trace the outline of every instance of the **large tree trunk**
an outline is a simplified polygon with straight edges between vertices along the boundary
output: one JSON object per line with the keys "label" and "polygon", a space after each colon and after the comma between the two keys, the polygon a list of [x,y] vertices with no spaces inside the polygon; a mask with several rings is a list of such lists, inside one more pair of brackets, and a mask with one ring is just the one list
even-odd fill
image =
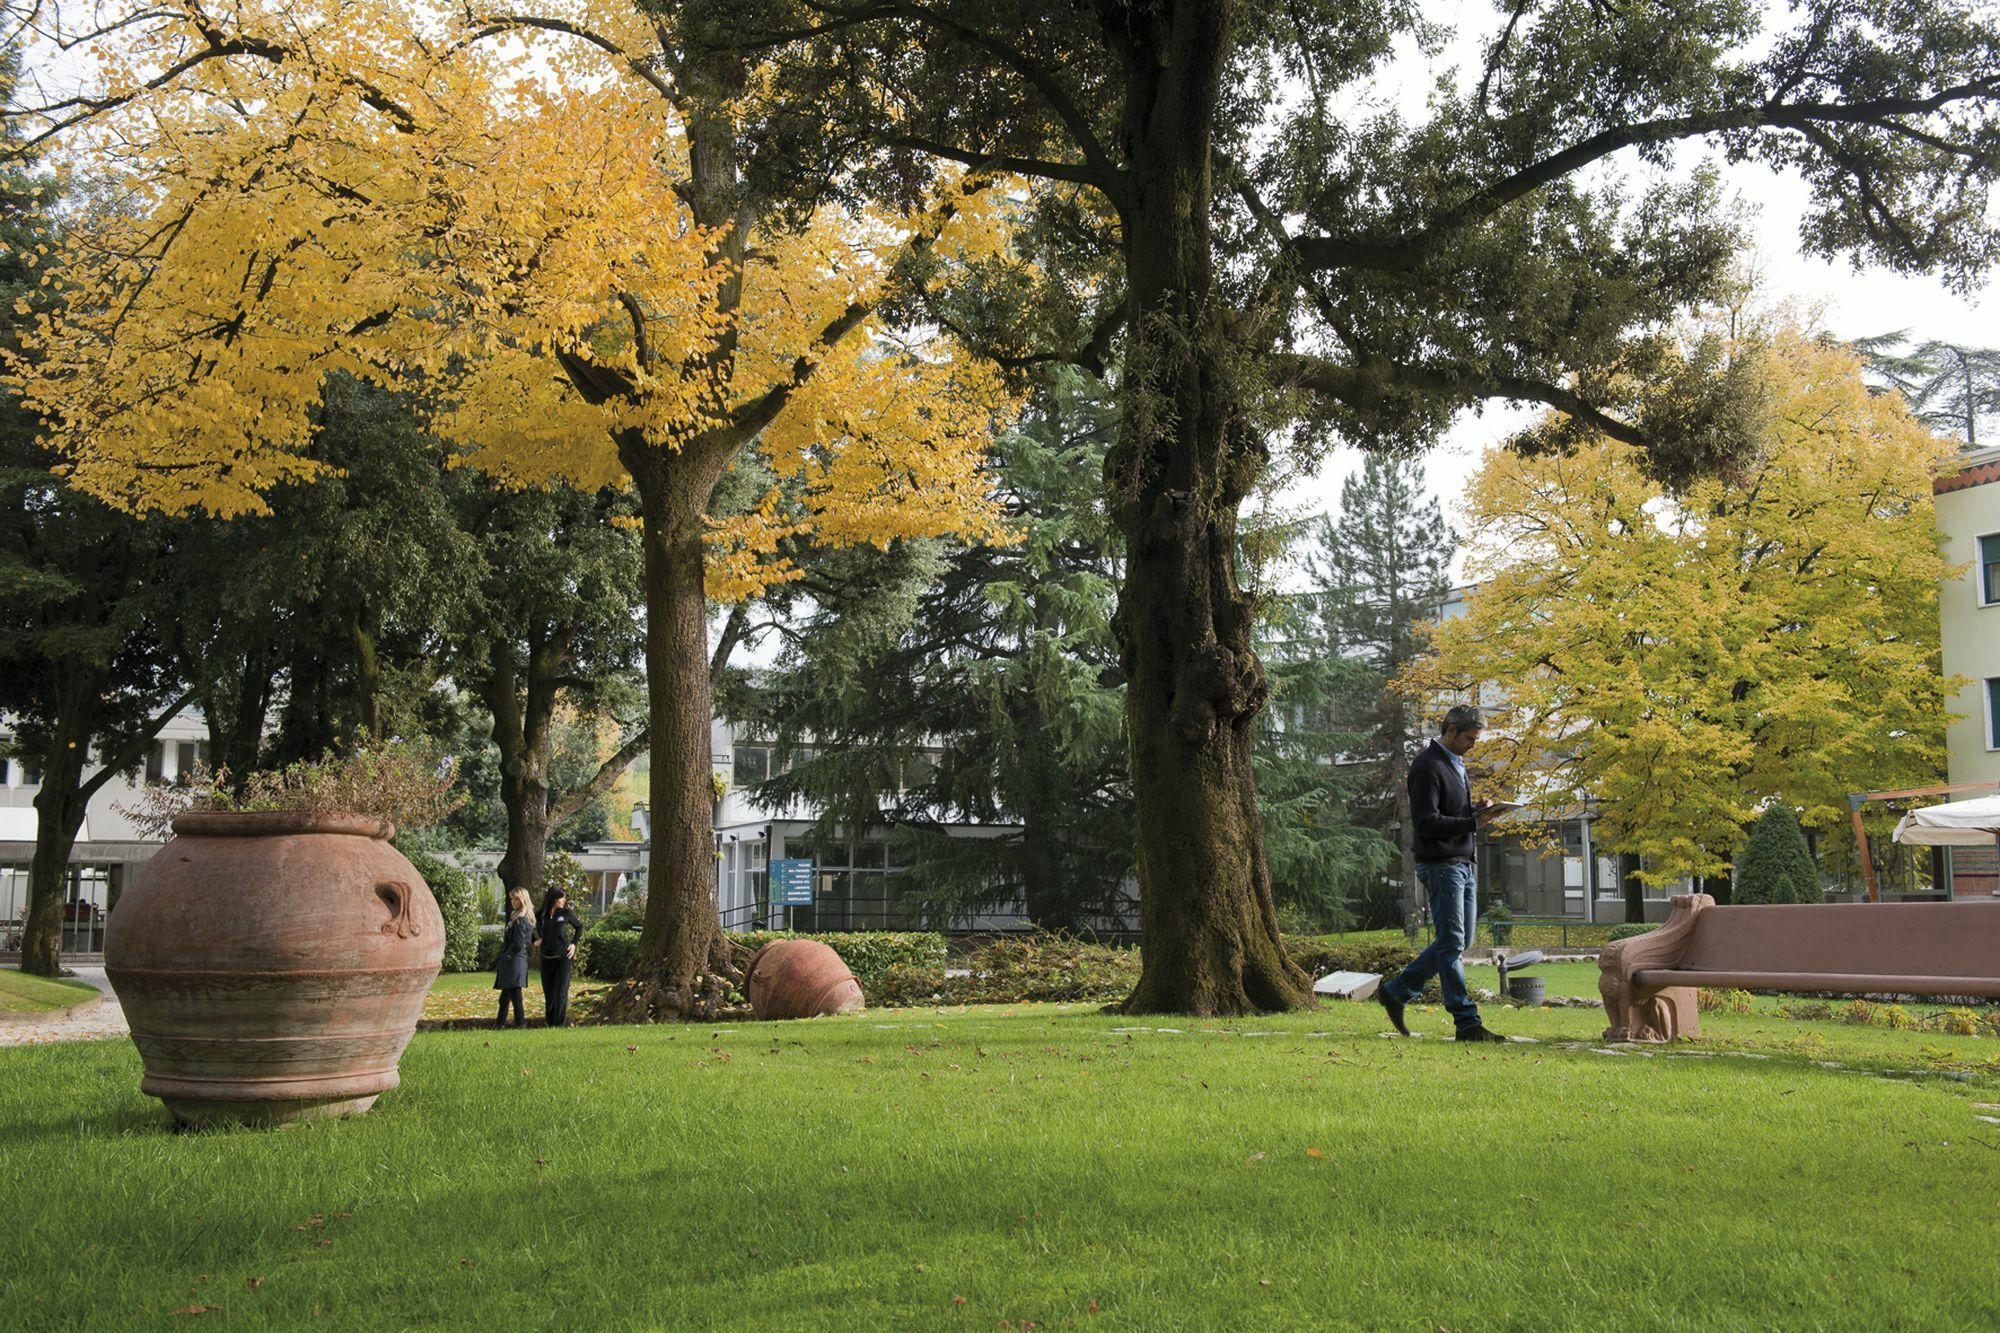
{"label": "large tree trunk", "polygon": [[96,703],[106,683],[100,672],[76,671],[58,663],[57,709],[48,752],[42,755],[42,782],[33,802],[37,812],[36,842],[30,865],[29,906],[23,928],[21,968],[25,972],[50,977],[61,974],[61,932],[70,854],[85,817],[89,797],[83,790],[82,775],[96,718]]}
{"label": "large tree trunk", "polygon": [[1180,6],[1129,61],[1126,130],[1134,161],[1122,200],[1133,333],[1120,437],[1106,464],[1110,508],[1128,542],[1128,565],[1116,623],[1127,683],[1142,911],[1143,972],[1126,1011],[1224,1015],[1302,1007],[1312,1002],[1308,977],[1287,959],[1280,941],[1252,773],[1253,721],[1269,690],[1251,645],[1252,607],[1236,580],[1237,509],[1263,468],[1264,447],[1230,379],[1227,334],[1214,287],[1210,222],[1210,138],[1230,28],[1229,5]]}
{"label": "large tree trunk", "polygon": [[1057,882],[1047,818],[1039,797],[1031,797],[1023,802],[1021,856],[1025,910],[1034,927],[1045,930],[1064,930],[1076,928],[1075,897]]}
{"label": "large tree trunk", "polygon": [[489,669],[483,682],[485,701],[493,721],[492,736],[501,756],[501,798],[507,826],[507,844],[496,870],[507,891],[522,887],[532,893],[542,879],[551,829],[549,778],[556,689],[538,676],[535,646],[530,646],[528,680],[524,692],[515,667],[512,644],[503,641],[492,644]]}
{"label": "large tree trunk", "polygon": [[720,926],[715,897],[716,875],[711,804],[711,701],[704,579],[704,517],[712,490],[730,455],[691,443],[676,455],[638,439],[620,450],[642,498],[644,571],[647,611],[651,837],[646,910],[639,952],[630,975],[608,995],[601,1011],[610,1021],[710,1017],[730,1004],[729,993],[742,976]]}

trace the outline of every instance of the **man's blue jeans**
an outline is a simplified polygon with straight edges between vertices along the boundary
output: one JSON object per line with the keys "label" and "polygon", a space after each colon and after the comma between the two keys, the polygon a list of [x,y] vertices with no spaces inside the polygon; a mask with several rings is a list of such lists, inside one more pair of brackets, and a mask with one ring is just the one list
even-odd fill
{"label": "man's blue jeans", "polygon": [[1461,956],[1472,940],[1477,918],[1474,866],[1468,862],[1418,863],[1415,868],[1420,882],[1427,891],[1435,937],[1428,947],[1399,975],[1382,983],[1391,997],[1407,1004],[1417,997],[1433,974],[1439,979],[1444,1002],[1460,1031],[1480,1025],[1479,1011],[1468,993]]}

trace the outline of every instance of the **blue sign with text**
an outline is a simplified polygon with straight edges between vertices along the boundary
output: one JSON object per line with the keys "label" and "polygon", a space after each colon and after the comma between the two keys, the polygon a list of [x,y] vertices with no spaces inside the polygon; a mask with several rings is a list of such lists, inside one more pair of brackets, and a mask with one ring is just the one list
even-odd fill
{"label": "blue sign with text", "polygon": [[769,864],[771,903],[777,906],[811,906],[814,902],[814,862],[809,859],[774,859]]}

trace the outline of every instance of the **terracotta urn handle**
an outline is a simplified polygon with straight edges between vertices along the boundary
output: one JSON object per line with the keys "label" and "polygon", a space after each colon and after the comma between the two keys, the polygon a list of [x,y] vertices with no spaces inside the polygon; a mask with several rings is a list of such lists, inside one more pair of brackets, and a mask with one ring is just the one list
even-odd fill
{"label": "terracotta urn handle", "polygon": [[376,885],[376,893],[390,910],[390,920],[381,927],[382,933],[395,935],[404,939],[421,934],[421,924],[411,919],[410,911],[413,894],[408,885],[395,881],[383,881]]}

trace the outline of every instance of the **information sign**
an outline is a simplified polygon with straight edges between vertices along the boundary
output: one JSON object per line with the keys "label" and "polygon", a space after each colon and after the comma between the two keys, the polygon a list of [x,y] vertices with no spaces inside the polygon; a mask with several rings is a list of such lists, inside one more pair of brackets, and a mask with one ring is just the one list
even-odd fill
{"label": "information sign", "polygon": [[776,906],[811,906],[814,902],[814,862],[809,859],[773,859],[769,864],[771,903]]}

